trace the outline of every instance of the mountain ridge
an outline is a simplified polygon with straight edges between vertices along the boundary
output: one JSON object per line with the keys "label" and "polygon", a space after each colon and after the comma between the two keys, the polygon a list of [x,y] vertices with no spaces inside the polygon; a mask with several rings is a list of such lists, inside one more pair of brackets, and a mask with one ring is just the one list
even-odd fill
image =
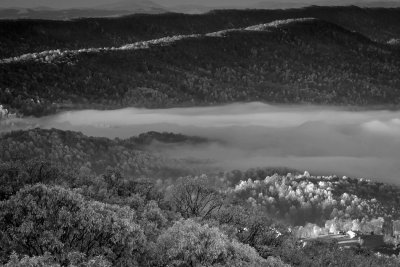
{"label": "mountain ridge", "polygon": [[139,14],[115,18],[102,18],[80,19],[65,21],[39,20],[0,20],[0,33],[2,40],[0,47],[0,58],[3,58],[47,50],[62,49],[79,49],[93,47],[115,47],[139,41],[143,41],[176,35],[203,34],[233,28],[240,28],[263,23],[268,23],[272,21],[293,18],[313,17],[326,20],[350,30],[358,32],[373,40],[385,43],[393,39],[398,39],[400,35],[400,9],[364,9],[353,7],[309,7],[302,9],[280,10],[224,10],[214,11],[201,15],[189,15],[172,13],[155,15]]}
{"label": "mountain ridge", "polygon": [[106,108],[117,108],[131,106],[154,108],[188,105],[205,105],[237,102],[260,101],[270,103],[301,103],[368,106],[373,105],[396,105],[400,104],[399,79],[400,61],[399,52],[395,47],[373,41],[360,34],[326,21],[313,19],[274,23],[264,30],[265,25],[249,29],[225,30],[209,34],[181,35],[135,43],[117,48],[104,48],[67,51],[52,51],[43,54],[25,57],[0,64],[0,73],[4,78],[0,84],[0,88],[6,88],[0,96],[3,105],[27,115],[40,115],[52,113],[64,106],[77,105],[102,105]]}
{"label": "mountain ridge", "polygon": [[224,34],[228,33],[246,31],[267,31],[275,29],[285,29],[289,30],[290,28],[306,26],[314,26],[323,30],[321,32],[327,32],[327,28],[341,32],[347,35],[352,35],[357,38],[366,42],[371,42],[373,41],[359,33],[348,31],[348,30],[329,22],[315,18],[300,18],[298,19],[279,20],[263,24],[254,25],[243,28],[236,28],[203,34],[181,35],[164,37],[162,38],[122,45],[121,47],[114,47],[92,48],[73,50],[54,50],[44,51],[37,53],[25,54],[20,56],[2,59],[0,59],[0,64],[4,64],[16,62],[31,61],[29,60],[47,63],[51,63],[55,60],[64,57],[64,56],[69,58],[78,54],[85,53],[91,53],[124,50],[128,50],[149,49],[153,46],[157,45],[161,46],[168,45],[172,45],[176,42],[187,39],[209,37],[224,37]]}
{"label": "mountain ridge", "polygon": [[152,1],[148,0],[134,0],[136,1],[128,0],[122,0],[115,3],[110,3],[96,6],[92,9],[107,10],[123,10],[136,12],[139,10],[143,10],[143,11],[147,10],[158,9],[158,10],[166,12],[166,11],[163,6],[159,5]]}

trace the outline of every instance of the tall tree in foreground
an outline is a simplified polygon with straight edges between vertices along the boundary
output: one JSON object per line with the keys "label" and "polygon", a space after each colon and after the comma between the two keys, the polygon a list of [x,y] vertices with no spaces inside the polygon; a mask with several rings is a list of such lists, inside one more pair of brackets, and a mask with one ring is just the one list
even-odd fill
{"label": "tall tree in foreground", "polygon": [[12,251],[22,255],[39,256],[47,252],[51,253],[60,265],[65,265],[69,254],[74,252],[83,253],[89,257],[102,255],[116,266],[135,266],[137,258],[145,243],[145,237],[141,228],[136,222],[136,214],[132,209],[98,202],[85,200],[82,195],[61,187],[38,184],[33,186],[28,186],[21,190],[6,201],[0,203],[0,238],[1,242],[0,255],[4,263]]}
{"label": "tall tree in foreground", "polygon": [[286,266],[283,262],[276,258],[272,257],[266,260],[259,256],[255,249],[247,245],[241,243],[235,240],[231,240],[216,227],[211,227],[206,224],[202,225],[190,219],[176,222],[173,226],[160,235],[157,241],[157,245],[159,260],[159,266],[228,266],[247,266],[251,267],[262,266],[272,266],[281,267]]}
{"label": "tall tree in foreground", "polygon": [[170,197],[172,204],[178,213],[179,211],[184,218],[196,217],[208,218],[215,212],[219,210],[223,204],[223,199],[220,193],[210,186],[209,182],[205,176],[199,177],[187,177],[179,179],[170,193]]}

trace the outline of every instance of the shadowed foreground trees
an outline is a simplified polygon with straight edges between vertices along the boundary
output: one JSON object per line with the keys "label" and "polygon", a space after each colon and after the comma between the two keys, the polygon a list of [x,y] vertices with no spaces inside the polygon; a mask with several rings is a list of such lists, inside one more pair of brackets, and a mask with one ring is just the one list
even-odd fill
{"label": "shadowed foreground trees", "polygon": [[66,181],[71,184],[73,183],[76,177],[70,172],[54,164],[43,160],[28,160],[28,161],[0,162],[0,201],[8,199],[26,185],[30,185],[38,183],[49,184],[62,184]]}
{"label": "shadowed foreground trees", "polygon": [[[36,256],[30,257],[28,256],[20,257],[14,252],[10,257],[9,262],[4,267],[61,267],[61,265],[57,263],[52,255],[46,252],[43,256]],[[82,253],[68,253],[68,260],[69,262],[68,267],[110,267],[112,266],[109,261],[105,260],[103,256],[97,256],[89,259]]]}
{"label": "shadowed foreground trees", "polygon": [[115,265],[126,266],[135,264],[138,253],[142,250],[145,241],[145,237],[142,230],[135,222],[135,215],[134,211],[126,207],[115,206],[93,201],[86,201],[81,195],[57,186],[53,188],[40,184],[26,187],[8,200],[0,204],[0,218],[1,240],[3,245],[2,253],[16,252],[23,255],[36,256],[42,255],[46,252],[50,253],[61,263],[66,263],[68,254],[75,251],[86,253],[89,256],[103,255]]}
{"label": "shadowed foreground trees", "polygon": [[[42,175],[49,172],[40,171],[40,165],[33,169],[21,164],[3,165],[4,174],[10,171],[23,174],[29,179],[19,179],[13,191],[4,190],[6,197],[0,201],[0,265],[10,267],[42,267],[46,266],[91,267],[132,266],[155,267],[172,266],[176,267],[207,266],[225,267],[232,266],[273,266],[277,267],[294,266],[355,266],[399,266],[398,256],[380,257],[369,251],[357,249],[342,249],[334,242],[310,242],[304,246],[298,240],[287,225],[277,222],[264,206],[238,198],[231,195],[244,193],[231,187],[217,187],[204,176],[183,178],[176,181],[155,183],[149,179],[136,179],[124,176],[116,170],[109,169],[104,175],[82,177],[83,174],[53,175],[64,171],[53,165],[45,165],[52,175]],[[0,179],[0,184],[13,188],[10,177],[3,175]],[[253,183],[239,184],[241,189],[256,189]],[[281,198],[275,201],[285,201]]]}
{"label": "shadowed foreground trees", "polygon": [[160,256],[163,260],[164,266],[255,266],[270,266],[265,259],[261,258],[253,248],[247,245],[231,240],[216,227],[211,227],[206,224],[202,225],[190,219],[186,220],[178,221],[158,238],[157,245],[161,253]]}

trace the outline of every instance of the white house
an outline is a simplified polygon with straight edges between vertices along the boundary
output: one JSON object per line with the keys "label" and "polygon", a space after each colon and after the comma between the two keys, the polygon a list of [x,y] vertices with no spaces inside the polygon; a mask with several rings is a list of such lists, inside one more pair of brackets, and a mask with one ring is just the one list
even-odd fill
{"label": "white house", "polygon": [[357,232],[356,234],[355,232],[350,230],[349,232],[348,230],[346,234],[351,238],[355,238],[357,236]]}

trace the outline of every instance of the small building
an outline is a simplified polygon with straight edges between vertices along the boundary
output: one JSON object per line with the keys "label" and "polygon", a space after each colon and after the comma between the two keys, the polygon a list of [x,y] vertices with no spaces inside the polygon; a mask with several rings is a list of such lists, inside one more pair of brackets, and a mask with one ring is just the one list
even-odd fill
{"label": "small building", "polygon": [[353,231],[349,230],[351,231],[347,231],[346,234],[351,238],[355,238],[357,235],[357,233]]}

